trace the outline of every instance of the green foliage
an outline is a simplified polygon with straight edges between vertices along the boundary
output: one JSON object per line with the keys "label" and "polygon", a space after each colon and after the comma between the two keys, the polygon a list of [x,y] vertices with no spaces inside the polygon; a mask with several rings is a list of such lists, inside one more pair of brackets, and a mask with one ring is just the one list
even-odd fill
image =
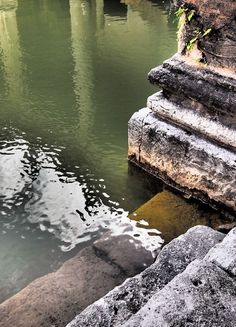
{"label": "green foliage", "polygon": [[[175,13],[175,15],[179,18],[177,36],[178,34],[178,40],[181,33],[181,30],[184,25],[185,24],[190,23],[194,16],[195,16],[196,12],[194,9],[187,8],[187,7],[183,5],[178,8],[178,9]],[[191,51],[194,47],[198,40],[210,34],[212,30],[212,28],[209,28],[204,31],[197,30],[195,31],[193,36],[192,39],[187,42],[186,43],[186,49],[189,51]]]}
{"label": "green foliage", "polygon": [[194,36],[191,40],[186,43],[186,48],[189,52],[190,51],[194,48],[194,46],[198,40],[199,41],[202,38],[210,34],[212,30],[212,28],[208,28],[208,29],[204,31],[200,31],[200,30],[195,31],[195,35]]}
{"label": "green foliage", "polygon": [[180,18],[183,14],[184,13],[189,9],[185,8],[182,4],[182,7],[181,5],[175,13],[176,16]]}
{"label": "green foliage", "polygon": [[188,19],[189,23],[195,14],[195,10],[191,10],[187,15],[187,21]]}
{"label": "green foliage", "polygon": [[212,28],[208,28],[203,34],[202,37],[204,37],[208,35],[210,32],[211,34]]}
{"label": "green foliage", "polygon": [[186,47],[188,51],[192,50],[195,44],[198,39],[198,35],[194,37],[188,42],[187,41]]}
{"label": "green foliage", "polygon": [[190,22],[192,18],[193,18],[195,14],[195,10],[191,10],[183,5],[178,8],[179,9],[175,12],[176,18],[177,16],[179,20],[178,23],[178,32],[177,30],[178,40],[183,26],[186,22],[186,21]]}
{"label": "green foliage", "polygon": [[181,32],[181,30],[184,25],[186,21],[186,18],[185,13],[186,13],[188,9],[186,8],[182,5],[182,6],[178,8],[178,9],[175,13],[176,17],[178,17],[178,22],[177,39],[179,40]]}

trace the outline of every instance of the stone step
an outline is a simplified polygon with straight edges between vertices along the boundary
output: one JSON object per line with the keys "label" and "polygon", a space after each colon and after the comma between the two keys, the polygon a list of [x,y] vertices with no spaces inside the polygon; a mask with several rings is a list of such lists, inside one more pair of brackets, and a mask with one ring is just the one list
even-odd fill
{"label": "stone step", "polygon": [[162,179],[167,183],[193,196],[213,205],[224,205],[230,209],[236,211],[236,153],[218,146],[203,138],[192,134],[186,131],[160,119],[157,115],[148,108],[143,108],[134,114],[129,121],[128,132],[128,140],[129,144],[128,153],[130,160],[154,175]]}
{"label": "stone step", "polygon": [[232,72],[227,74],[226,71],[219,72],[204,65],[194,63],[188,64],[186,57],[182,57],[179,55],[175,55],[170,59],[165,61],[162,65],[152,69],[148,76],[150,83],[159,85],[164,90],[166,94],[170,95],[174,94],[179,100],[185,101],[186,99],[193,100],[203,106],[203,108],[208,108],[213,116],[214,114],[214,109],[217,112],[222,112],[225,116],[229,117],[229,119],[236,127],[236,74]]}
{"label": "stone step", "polygon": [[177,276],[167,285],[160,291],[155,293],[152,297],[140,311],[129,319],[130,320],[121,326],[126,327],[134,327],[138,326],[143,327],[164,327],[173,326],[178,327],[182,326],[229,327],[234,327],[236,320],[236,230],[234,228],[224,239],[222,242],[218,244],[210,250],[203,260],[198,259],[189,264],[186,270]]}
{"label": "stone step", "polygon": [[227,148],[227,147],[236,152],[236,131],[234,128],[225,125],[218,120],[214,120],[214,117],[205,111],[203,110],[193,110],[193,106],[184,107],[181,101],[181,105],[169,100],[163,96],[163,92],[157,92],[148,98],[147,103],[147,107],[157,114],[157,116],[169,122],[179,126],[188,131],[196,133],[203,136],[211,141],[215,142]]}
{"label": "stone step", "polygon": [[177,275],[184,271],[188,264],[197,258],[202,259],[214,245],[222,241],[224,234],[215,231],[208,227],[202,226],[197,226],[192,228],[184,234],[173,240],[162,249],[154,263],[140,274],[132,278],[128,279],[121,285],[115,288],[105,296],[88,307],[71,322],[67,327],[112,327],[119,326],[136,313],[146,304],[153,294],[157,293]]}

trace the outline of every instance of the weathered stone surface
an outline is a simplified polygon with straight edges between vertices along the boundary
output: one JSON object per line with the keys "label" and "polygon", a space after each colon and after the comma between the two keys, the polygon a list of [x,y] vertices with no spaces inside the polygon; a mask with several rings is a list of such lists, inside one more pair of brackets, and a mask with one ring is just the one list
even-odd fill
{"label": "weathered stone surface", "polygon": [[223,270],[214,264],[205,260],[196,260],[190,264],[184,272],[175,278],[164,288],[153,296],[143,308],[126,323],[122,326],[127,327],[131,327],[135,326],[146,327],[158,326],[163,327],[184,327],[194,326],[198,327],[202,326],[207,327],[217,326],[231,327],[235,326],[236,316],[236,280],[232,278]]}
{"label": "weathered stone surface", "polygon": [[212,248],[206,256],[206,260],[211,261],[222,269],[226,271],[227,271],[228,274],[236,276],[236,228],[234,228],[224,239],[222,243],[217,244],[214,248]]}
{"label": "weathered stone surface", "polygon": [[84,249],[75,257],[65,262],[59,270],[36,280],[30,284],[24,289],[14,296],[0,305],[0,327],[6,327],[10,326],[19,327],[64,327],[77,314],[93,302],[102,296],[129,277],[136,273],[140,272],[154,261],[152,254],[143,248],[139,241],[127,235],[113,236],[107,235],[92,246]]}
{"label": "weathered stone surface", "polygon": [[183,235],[175,239],[165,246],[159,254],[155,262],[148,268],[140,274],[125,281],[121,286],[117,287],[101,299],[90,306],[74,319],[67,327],[82,327],[89,326],[98,327],[119,326],[139,310],[149,300],[152,295],[160,290],[174,278],[177,274],[182,273],[189,263],[197,258],[203,258],[208,251],[212,247],[223,239],[224,235],[215,231],[208,227],[200,226],[196,226]]}
{"label": "weathered stone surface", "polygon": [[222,204],[236,211],[236,169],[235,165],[236,141],[236,2],[224,0],[175,0],[175,4],[182,7],[178,12],[180,16],[179,45],[178,53],[158,67],[152,69],[148,75],[149,81],[161,87],[162,91],[149,97],[147,104],[148,109],[142,109],[129,120],[129,160],[162,179],[167,183],[196,197],[217,206]]}
{"label": "weathered stone surface", "polygon": [[196,260],[189,265],[185,271],[177,276],[166,286],[160,291],[155,293],[145,306],[124,325],[126,327],[138,326],[142,327],[163,326],[200,326],[222,326],[231,327],[235,326],[236,316],[236,253],[235,249],[236,245],[236,229],[233,229],[223,240],[222,242],[215,245],[208,253],[203,260]]}
{"label": "weathered stone surface", "polygon": [[196,49],[202,54],[201,56],[203,61],[211,65],[232,68],[235,72],[236,66],[236,23],[235,19],[236,15],[236,2],[228,0],[175,0],[175,3],[179,6],[183,6],[184,10],[182,20],[185,25],[181,28],[180,35],[181,45],[179,49],[182,54],[191,55],[191,51],[196,54]]}
{"label": "weathered stone surface", "polygon": [[236,227],[236,222],[230,222],[232,223],[227,223],[222,225],[218,225],[216,228],[216,230],[220,232],[228,234],[227,233],[231,230]]}
{"label": "weathered stone surface", "polygon": [[[204,110],[202,106],[200,111],[196,109],[191,102],[185,106],[181,102],[181,105],[172,101],[168,99],[163,96],[163,92],[158,92],[148,98],[147,107],[157,114],[157,116],[163,119],[181,127],[188,131],[193,132],[199,135],[203,135],[210,140],[215,142],[222,146],[228,147],[234,151],[236,151],[235,147],[236,145],[236,132],[234,128],[227,126],[220,121],[219,115],[215,114],[216,119],[214,119],[206,109]],[[230,124],[232,127],[232,120],[230,116]]]}
{"label": "weathered stone surface", "polygon": [[235,1],[227,0],[174,0],[175,5],[179,7],[183,5],[186,6],[190,6],[196,10],[198,14],[199,15],[208,22],[209,26],[211,25],[212,27],[219,28],[226,24],[227,24],[233,20],[236,14],[236,5]]}
{"label": "weathered stone surface", "polygon": [[162,64],[164,65],[152,69],[149,74],[148,77],[151,83],[156,84],[163,88],[165,94],[168,99],[169,93],[177,95],[180,100],[184,97],[193,100],[193,99],[199,103],[204,107],[206,107],[211,110],[210,112],[213,120],[216,112],[221,112],[230,117],[231,123],[235,128],[236,124],[236,76],[224,74],[224,75],[217,72],[204,65],[190,65],[184,61],[184,58],[178,55],[176,55]]}
{"label": "weathered stone surface", "polygon": [[236,154],[221,147],[215,145],[182,129],[176,127],[159,119],[150,109],[144,108],[133,115],[129,122],[129,159],[155,175],[159,176],[171,185],[178,184],[179,188],[188,191],[192,196],[210,201],[211,200],[222,204],[236,211]]}

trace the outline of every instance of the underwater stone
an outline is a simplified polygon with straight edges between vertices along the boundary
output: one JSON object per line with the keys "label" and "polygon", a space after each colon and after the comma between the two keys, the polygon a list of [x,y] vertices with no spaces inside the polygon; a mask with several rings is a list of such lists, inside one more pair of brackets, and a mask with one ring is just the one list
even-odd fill
{"label": "underwater stone", "polygon": [[95,242],[93,246],[90,246],[80,251],[78,255],[67,261],[55,272],[51,273],[32,282],[25,288],[11,298],[0,304],[0,327],[14,326],[15,327],[31,327],[48,326],[63,327],[75,317],[78,313],[84,309],[90,304],[104,295],[110,290],[121,283],[127,278],[142,271],[146,267],[153,263],[153,257],[151,252],[146,250],[136,239],[128,235],[122,235],[114,236],[106,234],[101,239]]}

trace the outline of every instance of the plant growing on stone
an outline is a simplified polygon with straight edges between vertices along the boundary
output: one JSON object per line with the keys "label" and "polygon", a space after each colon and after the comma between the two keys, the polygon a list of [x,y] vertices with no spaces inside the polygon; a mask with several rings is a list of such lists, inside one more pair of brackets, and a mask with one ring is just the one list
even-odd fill
{"label": "plant growing on stone", "polygon": [[189,51],[191,51],[199,40],[204,37],[210,34],[212,30],[212,28],[208,28],[207,30],[203,31],[198,30],[196,31],[194,36],[191,40],[186,43],[186,49]]}
{"label": "plant growing on stone", "polygon": [[178,8],[178,9],[175,13],[176,17],[178,17],[178,25],[177,38],[179,41],[181,33],[184,26],[186,22],[190,22],[196,13],[194,9],[191,9],[183,5]]}

